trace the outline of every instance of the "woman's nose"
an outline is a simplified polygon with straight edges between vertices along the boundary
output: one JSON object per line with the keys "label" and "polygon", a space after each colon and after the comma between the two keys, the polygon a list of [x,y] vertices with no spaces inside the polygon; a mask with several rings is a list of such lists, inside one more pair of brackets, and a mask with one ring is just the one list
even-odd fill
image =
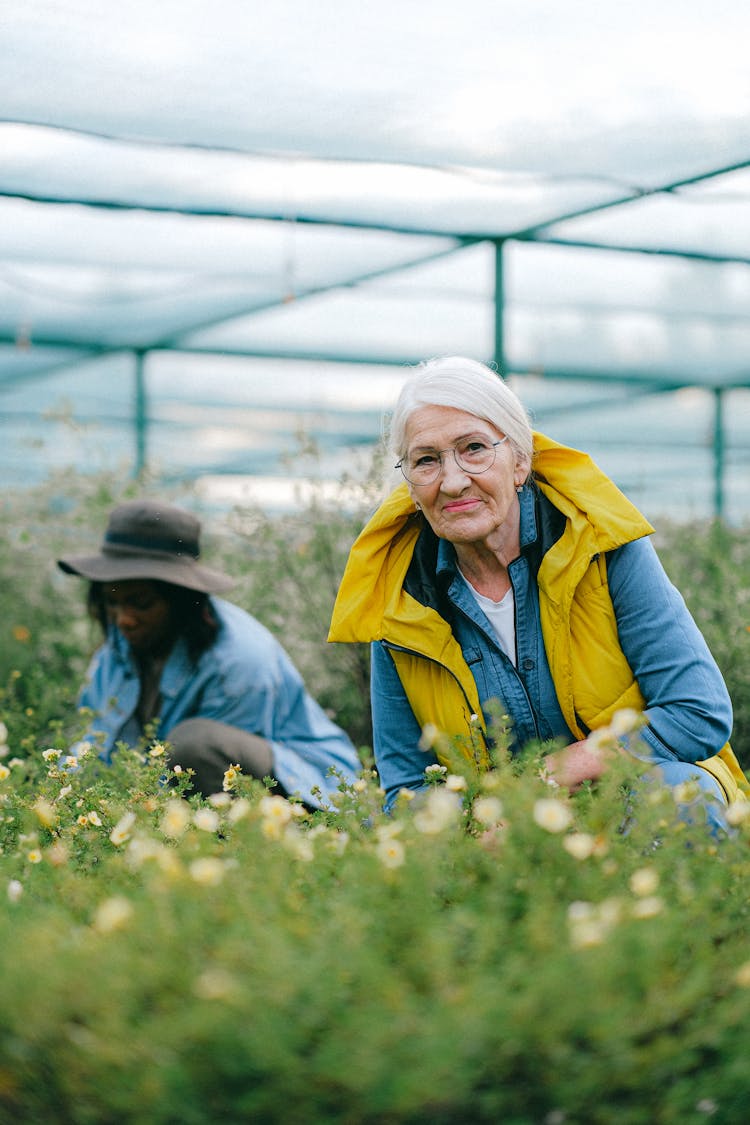
{"label": "woman's nose", "polygon": [[471,482],[470,476],[461,468],[452,452],[448,452],[443,455],[442,462],[442,470],[441,487],[443,491],[462,490]]}
{"label": "woman's nose", "polygon": [[133,610],[127,606],[119,606],[114,609],[114,618],[116,626],[120,629],[129,628],[136,624],[136,616]]}

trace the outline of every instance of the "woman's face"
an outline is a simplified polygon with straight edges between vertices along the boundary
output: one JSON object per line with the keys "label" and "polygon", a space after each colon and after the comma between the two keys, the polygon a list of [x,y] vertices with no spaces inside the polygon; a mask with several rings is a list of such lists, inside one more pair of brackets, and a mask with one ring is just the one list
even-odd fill
{"label": "woman's face", "polygon": [[169,650],[174,638],[169,602],[155,583],[148,580],[129,580],[115,583],[106,584],[104,592],[108,618],[120,631],[134,652],[141,654],[160,654]]}
{"label": "woman's face", "polygon": [[452,452],[457,442],[470,436],[490,444],[502,440],[505,435],[473,414],[449,407],[430,405],[415,409],[406,426],[407,456],[441,453],[441,471],[435,481],[425,485],[409,485],[410,493],[422,510],[431,527],[438,536],[457,544],[488,543],[491,548],[493,539],[518,530],[518,504],[516,489],[528,476],[528,465],[518,460],[509,440],[495,446],[495,461],[487,471],[474,474],[458,465]]}

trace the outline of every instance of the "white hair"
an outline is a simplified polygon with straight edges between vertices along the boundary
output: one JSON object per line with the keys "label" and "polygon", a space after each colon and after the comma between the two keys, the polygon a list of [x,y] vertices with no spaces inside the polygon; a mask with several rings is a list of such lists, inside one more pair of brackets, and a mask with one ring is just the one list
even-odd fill
{"label": "white hair", "polygon": [[415,373],[402,387],[391,418],[389,428],[390,448],[398,461],[407,454],[406,429],[412,413],[420,407],[432,405],[454,408],[469,413],[489,423],[501,433],[507,435],[517,457],[526,461],[530,470],[533,453],[533,438],[531,422],[523,404],[500,376],[482,363],[465,357],[438,357],[420,364]]}

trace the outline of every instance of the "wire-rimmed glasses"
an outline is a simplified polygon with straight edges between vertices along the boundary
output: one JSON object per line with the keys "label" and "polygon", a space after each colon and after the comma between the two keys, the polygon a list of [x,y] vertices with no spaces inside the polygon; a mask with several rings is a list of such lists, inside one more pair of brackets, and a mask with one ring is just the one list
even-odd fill
{"label": "wire-rimmed glasses", "polygon": [[489,442],[484,436],[470,435],[458,441],[454,446],[442,450],[418,449],[402,458],[395,467],[400,469],[405,479],[414,486],[432,484],[439,476],[443,469],[443,455],[452,452],[457,465],[470,476],[487,472],[495,462],[497,447],[508,440],[507,435],[497,441]]}

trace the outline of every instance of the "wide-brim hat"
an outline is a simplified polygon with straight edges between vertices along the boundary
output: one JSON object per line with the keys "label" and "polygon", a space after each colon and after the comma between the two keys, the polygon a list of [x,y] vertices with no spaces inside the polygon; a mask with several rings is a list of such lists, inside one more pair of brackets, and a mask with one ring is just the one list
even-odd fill
{"label": "wide-brim hat", "polygon": [[200,564],[200,522],[193,514],[183,509],[156,501],[142,499],[121,503],[112,510],[99,554],[66,557],[58,560],[58,566],[65,572],[95,581],[112,582],[141,579],[161,581],[205,593],[219,593],[229,589],[235,584],[229,576]]}

